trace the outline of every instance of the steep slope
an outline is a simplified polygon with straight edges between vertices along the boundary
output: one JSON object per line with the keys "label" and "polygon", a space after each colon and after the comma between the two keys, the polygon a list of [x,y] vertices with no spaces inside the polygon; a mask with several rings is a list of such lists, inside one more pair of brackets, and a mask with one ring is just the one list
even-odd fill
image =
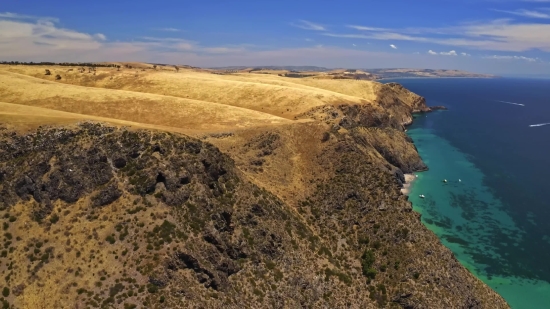
{"label": "steep slope", "polygon": [[[424,99],[397,84],[385,85],[367,81],[294,79],[258,74],[219,75],[182,69],[178,72],[165,70],[123,71],[80,73],[57,67],[49,69],[65,72],[60,82],[44,75],[41,67],[9,66],[0,68],[0,102],[0,120],[7,128],[0,131],[0,201],[5,232],[1,265],[8,294],[3,300],[19,307],[214,308],[394,308],[508,308],[498,295],[468,272],[422,223],[400,191],[405,173],[427,169],[402,127],[412,121],[412,113],[430,111]],[[124,128],[81,122],[87,119],[128,127]],[[192,137],[167,132],[183,133]]]}
{"label": "steep slope", "polygon": [[296,209],[268,191],[251,183],[234,166],[231,160],[209,144],[174,134],[123,130],[86,123],[72,129],[40,129],[27,135],[18,135],[4,129],[0,145],[1,209],[5,233],[1,265],[9,295],[3,302],[25,307],[46,307],[87,306],[92,307],[197,308],[287,307],[368,308],[398,304],[404,307],[451,308],[506,307],[496,294],[469,274],[418,220],[404,196],[400,196],[397,179],[376,161],[364,161],[369,148],[345,137],[336,134],[323,146],[316,162],[325,168],[325,180],[312,184],[312,194],[302,199]]}
{"label": "steep slope", "polygon": [[[341,280],[325,281],[310,271],[324,264],[338,274],[345,272],[322,258],[305,254],[304,250],[320,241],[303,225],[290,208],[270,193],[251,184],[233,167],[232,161],[211,146],[192,139],[161,133],[119,130],[99,125],[86,124],[74,129],[39,130],[23,137],[3,131],[0,154],[2,183],[0,205],[3,213],[5,238],[2,268],[7,277],[5,284],[12,292],[6,301],[22,307],[29,306],[35,308],[40,304],[48,308],[82,306],[101,307],[134,305],[150,308],[216,308],[284,304],[295,307],[304,302],[340,306],[347,297],[323,298],[324,293],[353,293],[360,303],[368,303],[366,295],[359,295],[348,286],[352,279],[347,275]],[[300,290],[301,284],[315,284],[324,292]]]}

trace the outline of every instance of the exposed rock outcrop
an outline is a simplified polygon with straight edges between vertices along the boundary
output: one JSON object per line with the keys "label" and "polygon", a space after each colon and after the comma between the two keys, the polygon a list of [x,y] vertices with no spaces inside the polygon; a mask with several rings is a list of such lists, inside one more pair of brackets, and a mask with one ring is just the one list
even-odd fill
{"label": "exposed rock outcrop", "polygon": [[[317,181],[309,183],[306,196],[293,206],[271,192],[252,183],[235,165],[234,161],[210,144],[192,138],[166,133],[120,129],[85,122],[77,128],[45,128],[23,135],[7,131],[0,132],[0,217],[10,241],[5,243],[6,254],[0,255],[1,265],[11,265],[4,285],[18,291],[4,300],[19,307],[28,299],[37,299],[47,307],[102,306],[214,308],[270,307],[361,308],[389,307],[393,303],[405,308],[430,308],[507,307],[500,297],[471,275],[418,219],[409,202],[399,193],[401,170],[418,169],[421,162],[403,132],[390,126],[383,128],[349,126],[349,133],[332,132],[324,142],[317,138],[320,155],[311,156],[312,165],[324,168],[308,171]],[[287,137],[276,132],[265,132],[248,139],[246,148],[270,162],[286,152]],[[360,113],[350,118],[361,123]],[[438,289],[430,288],[435,281]]]}

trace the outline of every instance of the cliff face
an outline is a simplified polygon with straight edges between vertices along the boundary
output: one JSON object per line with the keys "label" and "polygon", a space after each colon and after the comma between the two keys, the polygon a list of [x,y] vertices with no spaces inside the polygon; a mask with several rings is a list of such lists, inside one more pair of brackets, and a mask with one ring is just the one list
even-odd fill
{"label": "cliff face", "polygon": [[378,101],[382,107],[383,106],[400,121],[403,126],[406,126],[412,124],[412,113],[425,112],[431,111],[427,106],[424,98],[410,91],[397,83],[390,83],[382,85]]}
{"label": "cliff face", "polygon": [[[384,142],[372,144],[372,136],[378,129],[357,128],[350,134],[330,133],[310,159],[314,168],[305,172],[317,181],[308,184],[303,197],[283,199],[249,181],[232,160],[208,143],[174,134],[127,130],[85,123],[78,127],[61,129],[40,129],[25,136],[3,129],[0,139],[0,203],[5,233],[4,252],[0,258],[7,286],[11,292],[4,302],[24,307],[63,307],[68,306],[168,308],[223,308],[262,307],[370,308],[397,305],[406,308],[459,308],[506,307],[497,295],[470,275],[421,223],[404,196],[400,194],[398,176],[378,153]],[[291,143],[279,132],[270,132],[249,140],[242,148],[261,153],[265,170],[255,170],[257,184],[269,171],[270,165]],[[238,167],[244,164],[235,155]],[[409,163],[395,160],[396,166]]]}

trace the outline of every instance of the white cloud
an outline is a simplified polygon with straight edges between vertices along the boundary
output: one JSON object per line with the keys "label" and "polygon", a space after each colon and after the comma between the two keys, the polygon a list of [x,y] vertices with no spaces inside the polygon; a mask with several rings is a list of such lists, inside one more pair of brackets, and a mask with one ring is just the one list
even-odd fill
{"label": "white cloud", "polygon": [[192,43],[181,41],[183,42],[176,43],[174,46],[176,49],[184,51],[190,51],[194,49],[195,47]]}
{"label": "white cloud", "polygon": [[[454,50],[452,50],[448,52],[439,52],[439,53],[429,49],[428,54],[433,55],[453,56],[458,56],[458,53]],[[469,56],[469,54],[462,52],[461,55],[464,56]]]}
{"label": "white cloud", "polygon": [[393,44],[388,45],[393,49],[397,49],[397,47]]}
{"label": "white cloud", "polygon": [[392,31],[389,29],[383,28],[369,27],[353,25],[349,25],[346,27],[358,30],[367,31]]}
{"label": "white cloud", "polygon": [[23,20],[27,19],[28,20],[40,20],[47,21],[56,22],[60,21],[56,18],[50,17],[39,17],[30,15],[26,15],[8,12],[5,12],[1,13],[0,11],[0,18],[3,19],[10,19]]}
{"label": "white cloud", "polygon": [[529,62],[536,62],[540,60],[537,58],[532,58],[523,56],[519,56],[513,55],[515,56],[507,55],[491,55],[493,56],[489,56],[483,57],[487,59],[507,60],[521,60]]}
{"label": "white cloud", "polygon": [[131,42],[109,42],[103,33],[90,34],[69,29],[60,28],[53,19],[47,19],[10,13],[0,13],[0,59],[5,60],[36,61],[91,61],[95,59],[101,61],[128,60],[141,55],[150,55],[163,52],[174,53],[217,54],[230,54],[241,53],[245,51],[245,46],[202,46],[196,42],[183,39],[170,37],[166,38],[143,37]]}
{"label": "white cloud", "polygon": [[387,29],[360,26],[352,26],[356,29],[362,29],[361,33],[323,33],[323,35],[334,37],[365,39],[411,41],[429,43],[450,46],[466,47],[484,50],[519,52],[535,49],[550,52],[550,24],[542,23],[522,23],[514,22],[509,19],[500,19],[489,22],[479,23],[469,23],[453,27],[425,29],[421,28]]}
{"label": "white cloud", "polygon": [[457,56],[457,54],[455,50],[452,50],[448,52],[440,52],[441,55],[452,56]]}
{"label": "white cloud", "polygon": [[525,17],[531,18],[550,19],[550,14],[545,13],[538,11],[523,9],[519,9],[514,11],[502,10],[496,10],[496,9],[493,11],[504,13],[520,16]]}
{"label": "white cloud", "polygon": [[323,26],[322,25],[311,22],[305,20],[301,20],[297,23],[291,23],[292,26],[307,30],[322,31],[326,31],[327,29]]}
{"label": "white cloud", "polygon": [[222,54],[235,53],[239,53],[244,51],[246,50],[242,47],[205,47],[198,50],[200,51],[212,54]]}
{"label": "white cloud", "polygon": [[152,29],[158,31],[173,32],[180,32],[181,30],[176,28],[172,28],[168,27],[169,28],[154,28]]}
{"label": "white cloud", "polygon": [[352,44],[352,46],[356,47],[356,44]]}
{"label": "white cloud", "polygon": [[460,54],[463,56],[472,56],[470,54],[463,52]]}

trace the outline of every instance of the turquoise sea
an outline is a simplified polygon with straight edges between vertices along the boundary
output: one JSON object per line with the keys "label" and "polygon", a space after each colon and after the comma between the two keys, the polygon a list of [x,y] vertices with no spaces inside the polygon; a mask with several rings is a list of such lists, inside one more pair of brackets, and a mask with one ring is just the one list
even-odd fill
{"label": "turquoise sea", "polygon": [[550,175],[550,123],[550,103],[550,79],[409,79],[393,80],[427,99],[428,105],[446,105],[450,110],[418,115],[407,132],[414,141],[422,158],[429,167],[429,171],[419,173],[411,189],[410,198],[416,211],[422,214],[422,220],[472,273],[489,285],[507,300],[511,307],[517,309],[550,308],[550,190],[547,179]]}

